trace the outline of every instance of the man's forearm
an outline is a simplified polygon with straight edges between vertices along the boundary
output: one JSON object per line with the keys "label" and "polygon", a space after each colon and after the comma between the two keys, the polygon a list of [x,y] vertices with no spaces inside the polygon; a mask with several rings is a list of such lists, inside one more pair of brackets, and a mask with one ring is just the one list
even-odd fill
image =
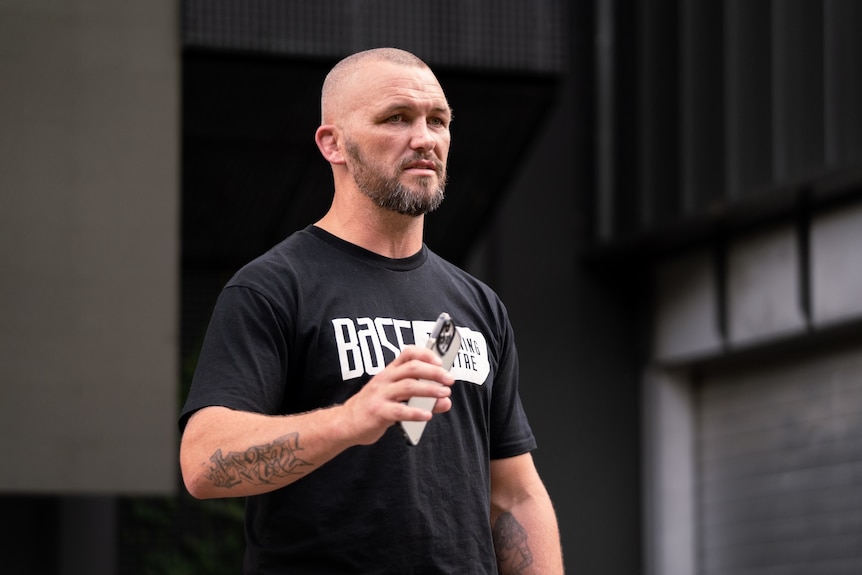
{"label": "man's forearm", "polygon": [[299,443],[299,432],[294,432],[278,438],[272,442],[250,447],[244,451],[233,451],[223,454],[221,449],[217,449],[210,458],[210,464],[206,472],[207,479],[216,487],[229,489],[244,483],[254,485],[273,485],[292,475],[303,475],[314,462],[302,460],[302,448]]}
{"label": "man's forearm", "polygon": [[335,425],[334,411],[338,407],[290,416],[271,416],[233,411],[217,407],[206,409],[193,417],[186,430],[181,448],[181,465],[186,486],[193,496],[200,498],[247,496],[267,492],[289,484],[319,467],[350,444],[326,430]]}
{"label": "man's forearm", "polygon": [[556,519],[549,500],[530,503],[526,502],[511,511],[506,511],[497,516],[492,526],[497,562],[501,575],[527,575],[531,574],[554,575],[563,575],[563,569],[560,542]]}
{"label": "man's forearm", "polygon": [[498,517],[493,527],[493,537],[498,566],[504,575],[510,575],[522,573],[533,564],[534,560],[527,532],[524,527],[520,524],[512,513],[506,512]]}

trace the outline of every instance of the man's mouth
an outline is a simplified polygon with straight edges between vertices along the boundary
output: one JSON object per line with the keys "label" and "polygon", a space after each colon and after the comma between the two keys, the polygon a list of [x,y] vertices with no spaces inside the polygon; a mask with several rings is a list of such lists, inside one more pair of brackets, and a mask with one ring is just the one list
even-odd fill
{"label": "man's mouth", "polygon": [[428,170],[437,173],[438,170],[437,163],[432,160],[420,160],[407,163],[404,167],[405,170]]}

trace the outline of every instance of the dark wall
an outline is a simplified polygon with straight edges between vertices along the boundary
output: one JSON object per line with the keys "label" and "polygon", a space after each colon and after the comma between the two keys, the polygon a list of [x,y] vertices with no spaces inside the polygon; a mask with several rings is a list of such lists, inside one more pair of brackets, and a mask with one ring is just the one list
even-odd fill
{"label": "dark wall", "polygon": [[589,247],[593,222],[593,128],[591,68],[592,36],[586,30],[589,14],[574,13],[570,70],[557,92],[555,104],[532,146],[526,150],[494,223],[471,260],[472,269],[496,289],[508,307],[520,350],[522,397],[540,446],[534,458],[554,501],[560,524],[566,565],[569,572],[609,575],[634,575],[642,572],[640,509],[640,409],[638,359],[641,302],[645,287],[637,275],[617,276],[587,264],[579,255]]}

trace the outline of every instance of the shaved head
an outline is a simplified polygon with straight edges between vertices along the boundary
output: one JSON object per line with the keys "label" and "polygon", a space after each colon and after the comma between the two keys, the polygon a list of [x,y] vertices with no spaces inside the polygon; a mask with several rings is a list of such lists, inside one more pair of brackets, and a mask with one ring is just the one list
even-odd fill
{"label": "shaved head", "polygon": [[442,202],[446,178],[446,163],[450,141],[451,110],[441,86],[429,66],[411,53],[396,48],[378,48],[357,53],[339,61],[324,80],[321,98],[322,123],[315,135],[319,148],[332,165],[336,186],[336,197],[344,197],[357,193],[365,196],[380,208],[415,218],[433,210]]}
{"label": "shaved head", "polygon": [[430,72],[430,67],[421,59],[409,52],[395,48],[377,48],[355,53],[345,58],[336,64],[327,75],[323,85],[321,97],[321,105],[322,123],[333,123],[335,118],[339,117],[343,110],[342,97],[354,76],[361,69],[362,65],[370,61],[381,61],[406,66],[410,66],[428,69]]}

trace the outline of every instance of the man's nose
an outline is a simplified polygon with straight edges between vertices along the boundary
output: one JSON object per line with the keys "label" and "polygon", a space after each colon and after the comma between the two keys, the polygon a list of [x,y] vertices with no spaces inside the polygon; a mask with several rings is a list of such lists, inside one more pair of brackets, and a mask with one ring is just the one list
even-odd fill
{"label": "man's nose", "polygon": [[411,139],[411,147],[414,149],[428,152],[435,148],[437,141],[424,118],[415,122],[412,128]]}

